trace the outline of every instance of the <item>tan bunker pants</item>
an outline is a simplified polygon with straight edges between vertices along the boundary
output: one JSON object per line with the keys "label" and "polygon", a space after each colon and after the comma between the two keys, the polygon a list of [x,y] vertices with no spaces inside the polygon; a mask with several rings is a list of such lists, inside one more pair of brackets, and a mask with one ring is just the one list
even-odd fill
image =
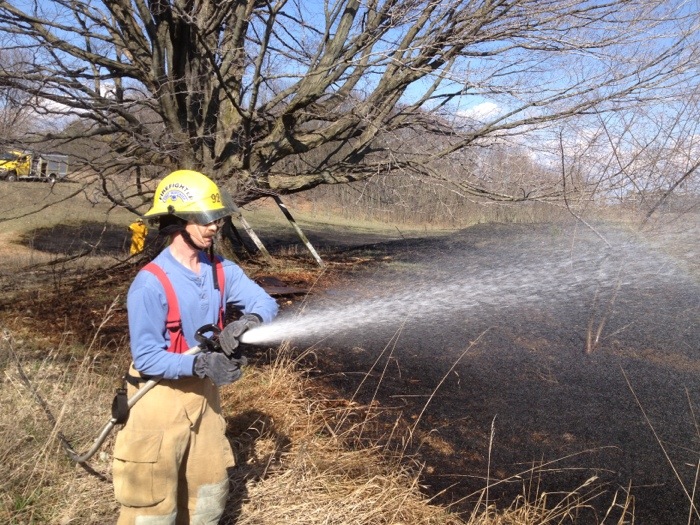
{"label": "tan bunker pants", "polygon": [[[122,507],[117,525],[216,524],[223,513],[228,494],[228,480],[227,469],[235,464],[230,445],[225,436],[225,421],[221,414],[218,389],[209,379],[186,378],[177,380],[162,380],[132,407],[127,424],[117,435],[114,452],[113,473],[115,497]],[[129,384],[128,397],[134,396],[137,389]],[[130,375],[138,377],[138,373],[131,368]]]}

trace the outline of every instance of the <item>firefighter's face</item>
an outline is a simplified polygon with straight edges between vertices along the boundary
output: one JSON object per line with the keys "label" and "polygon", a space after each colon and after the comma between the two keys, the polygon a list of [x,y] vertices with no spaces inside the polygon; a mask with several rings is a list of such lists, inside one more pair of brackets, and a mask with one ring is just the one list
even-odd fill
{"label": "firefighter's face", "polygon": [[214,242],[214,238],[219,228],[219,223],[217,221],[204,225],[199,225],[192,222],[188,222],[186,229],[194,243],[200,248],[203,249],[209,248]]}

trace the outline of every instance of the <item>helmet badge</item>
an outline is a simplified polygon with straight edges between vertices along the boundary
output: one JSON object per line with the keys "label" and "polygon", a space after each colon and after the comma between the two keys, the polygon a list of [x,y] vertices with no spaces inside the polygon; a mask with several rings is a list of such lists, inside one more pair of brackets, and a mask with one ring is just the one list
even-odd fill
{"label": "helmet badge", "polygon": [[172,183],[163,188],[159,199],[162,203],[182,201],[184,203],[194,200],[189,187],[179,183]]}

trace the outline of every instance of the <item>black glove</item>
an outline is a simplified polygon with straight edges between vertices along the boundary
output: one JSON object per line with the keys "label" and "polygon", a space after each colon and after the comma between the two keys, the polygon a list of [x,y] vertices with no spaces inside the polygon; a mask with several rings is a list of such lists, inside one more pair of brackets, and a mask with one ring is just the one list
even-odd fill
{"label": "black glove", "polygon": [[193,374],[201,378],[209,377],[217,386],[221,386],[232,383],[241,378],[242,374],[241,367],[245,365],[247,361],[244,356],[240,359],[229,359],[226,355],[216,352],[205,352],[197,355],[194,362],[193,369]]}
{"label": "black glove", "polygon": [[228,356],[232,355],[238,346],[240,338],[247,330],[257,327],[263,322],[257,314],[245,314],[239,319],[227,325],[219,335],[218,340],[223,352]]}

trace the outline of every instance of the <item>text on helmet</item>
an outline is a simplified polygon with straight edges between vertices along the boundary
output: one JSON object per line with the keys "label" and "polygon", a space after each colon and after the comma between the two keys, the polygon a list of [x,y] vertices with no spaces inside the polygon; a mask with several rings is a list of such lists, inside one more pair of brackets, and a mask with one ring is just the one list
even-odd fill
{"label": "text on helmet", "polygon": [[189,187],[183,184],[176,182],[167,185],[163,188],[159,197],[159,200],[164,203],[171,201],[176,201],[180,200],[186,202],[194,200],[194,198]]}

